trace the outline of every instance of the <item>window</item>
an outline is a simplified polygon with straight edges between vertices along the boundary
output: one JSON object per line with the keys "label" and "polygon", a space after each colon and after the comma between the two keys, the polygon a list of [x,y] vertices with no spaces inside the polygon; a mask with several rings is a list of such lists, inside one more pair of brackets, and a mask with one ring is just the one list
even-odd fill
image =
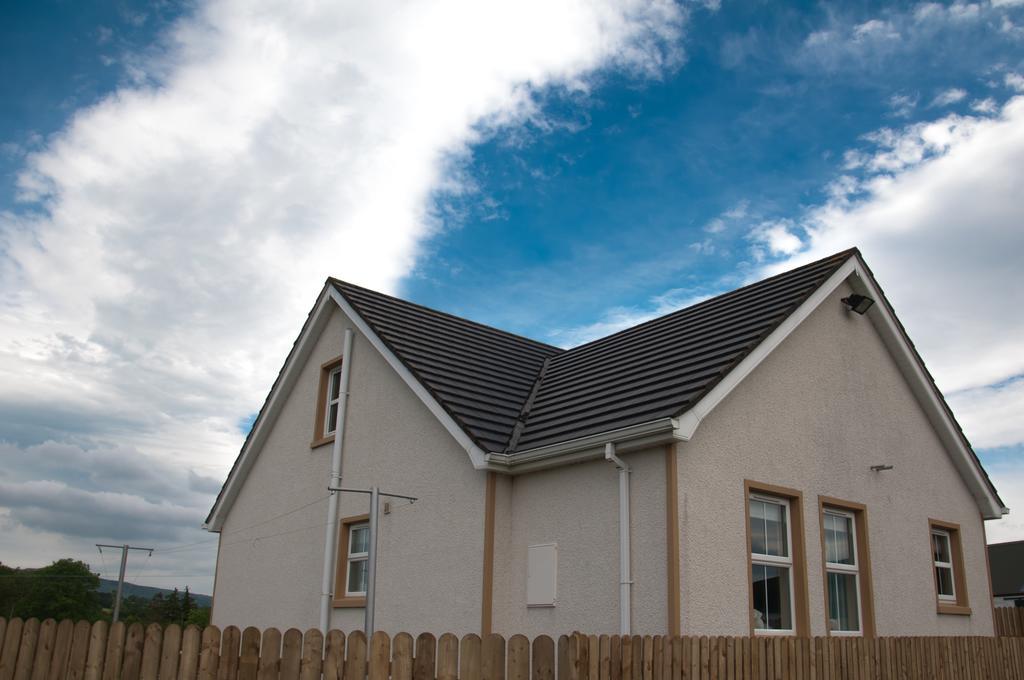
{"label": "window", "polygon": [[340,531],[334,593],[334,607],[365,607],[368,571],[369,531],[368,516],[362,515],[342,519]]}
{"label": "window", "polygon": [[328,377],[328,390],[326,402],[325,423],[323,435],[326,436],[334,433],[337,428],[340,393],[341,367],[331,370]]}
{"label": "window", "polygon": [[321,365],[321,369],[314,421],[314,427],[311,448],[333,442],[338,423],[341,391],[341,357],[337,357]]}
{"label": "window", "polygon": [[862,504],[819,495],[819,509],[824,586],[826,626],[829,635],[853,635],[874,636],[874,612],[868,532],[867,509]]}
{"label": "window", "polygon": [[749,499],[749,517],[753,598],[753,625],[756,632],[791,634],[795,632],[793,621],[793,560],[789,517],[790,505],[787,500],[753,493]]}
{"label": "window", "polygon": [[931,556],[937,603],[937,611],[942,614],[951,614],[970,615],[967,597],[959,525],[930,519],[930,534]]}
{"label": "window", "polygon": [[825,569],[827,585],[828,613],[829,631],[834,634],[859,634],[861,630],[860,591],[860,582],[856,535],[856,520],[853,513],[829,508],[824,513],[825,553]]}
{"label": "window", "polygon": [[360,596],[365,597],[367,588],[367,576],[369,536],[369,527],[368,523],[350,525],[349,532],[349,539],[347,559],[346,597]]}
{"label": "window", "polygon": [[808,636],[810,627],[807,602],[807,575],[804,543],[803,500],[802,493],[796,490],[749,480],[744,480],[744,505],[748,547],[747,567],[750,578],[748,591],[750,634],[785,635]]}

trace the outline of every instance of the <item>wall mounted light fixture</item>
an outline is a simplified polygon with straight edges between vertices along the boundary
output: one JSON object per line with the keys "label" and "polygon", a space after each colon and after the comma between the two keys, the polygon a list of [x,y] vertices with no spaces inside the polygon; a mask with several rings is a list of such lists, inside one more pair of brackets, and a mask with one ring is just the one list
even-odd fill
{"label": "wall mounted light fixture", "polygon": [[872,298],[858,294],[852,294],[849,296],[841,299],[841,302],[845,304],[851,311],[861,315],[865,314],[875,302]]}

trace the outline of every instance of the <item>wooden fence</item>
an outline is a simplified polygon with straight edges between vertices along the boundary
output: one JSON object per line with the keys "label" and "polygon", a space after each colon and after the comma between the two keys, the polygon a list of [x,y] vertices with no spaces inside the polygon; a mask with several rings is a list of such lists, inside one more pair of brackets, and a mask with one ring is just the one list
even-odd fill
{"label": "wooden fence", "polygon": [[317,630],[289,631],[207,627],[150,626],[27,619],[0,620],[0,680],[933,680],[1024,680],[1024,638],[999,637],[919,638],[815,638],[611,636],[540,636],[531,641],[523,636],[441,636],[375,633],[368,644],[362,632],[330,631],[325,637]]}
{"label": "wooden fence", "polygon": [[1008,636],[1017,637],[1024,636],[1024,607],[996,607],[994,610],[994,617],[996,634],[1002,636]]}

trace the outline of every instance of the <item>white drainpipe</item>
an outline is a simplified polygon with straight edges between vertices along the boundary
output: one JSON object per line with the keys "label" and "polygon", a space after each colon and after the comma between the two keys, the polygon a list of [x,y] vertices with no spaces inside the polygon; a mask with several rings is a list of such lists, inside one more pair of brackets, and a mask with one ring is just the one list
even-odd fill
{"label": "white drainpipe", "polygon": [[[321,593],[320,629],[325,635],[328,631],[332,604],[332,587],[336,566],[338,529],[337,525],[339,498],[339,492],[332,490],[328,505]],[[328,487],[333,489],[341,487],[342,471],[342,458],[347,400],[349,389],[350,362],[353,337],[352,328],[345,329],[339,389],[338,411],[334,442],[332,447],[331,466]]]}
{"label": "white drainpipe", "polygon": [[610,442],[605,444],[605,459],[615,464],[619,472],[619,532],[620,578],[619,592],[620,602],[620,635],[631,635],[631,587],[632,583],[630,567],[630,468],[615,453],[615,444]]}

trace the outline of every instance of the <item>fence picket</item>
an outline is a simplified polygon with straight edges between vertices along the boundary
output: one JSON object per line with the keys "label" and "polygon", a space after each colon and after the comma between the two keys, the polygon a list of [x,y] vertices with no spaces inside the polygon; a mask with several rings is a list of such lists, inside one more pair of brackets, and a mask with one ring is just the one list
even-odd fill
{"label": "fence picket", "polygon": [[[142,660],[146,635],[146,631],[141,623],[135,623],[127,627],[120,673],[120,680],[136,680],[140,677]],[[60,637],[60,629],[59,626],[54,648],[54,656],[51,662],[51,667],[56,662]]]}
{"label": "fence picket", "polygon": [[219,667],[221,639],[221,633],[219,628],[211,625],[205,628],[202,633],[197,680],[216,680]]}
{"label": "fence picket", "polygon": [[[482,642],[480,637],[475,634],[468,634],[462,638],[459,651],[459,680],[481,680],[482,666]],[[394,671],[391,679],[397,680],[394,676]]]}
{"label": "fence picket", "polygon": [[529,680],[530,676],[529,653],[529,641],[525,636],[517,634],[510,637],[508,641],[506,680]]}
{"label": "fence picket", "polygon": [[[371,635],[368,657],[368,680],[388,680],[390,672],[390,637],[382,631],[376,631]],[[444,680],[455,680],[453,665],[452,675]],[[442,635],[441,639],[442,643],[446,643],[446,636]]]}
{"label": "fence picket", "polygon": [[31,673],[31,666],[34,659],[36,646],[38,641],[40,622],[37,618],[30,618],[24,622],[22,633],[19,642],[16,660],[14,664],[13,675],[14,680],[28,680]]}
{"label": "fence picket", "polygon": [[[392,680],[412,680],[413,674],[414,648],[414,641],[411,635],[403,632],[396,635],[392,641]],[[328,634],[328,645],[330,645],[331,634]],[[328,679],[325,664],[325,680]]]}
{"label": "fence picket", "polygon": [[[323,680],[343,680],[345,652],[345,634],[338,630],[330,630],[326,636],[323,669]],[[401,634],[397,637],[404,636],[409,639],[409,675],[400,678],[396,675],[394,680],[411,680],[411,660],[412,656],[411,645],[411,637],[406,634]]]}
{"label": "fence picket", "polygon": [[445,633],[438,639],[437,656],[437,676],[438,680],[457,680],[458,668],[458,662],[459,642],[457,637],[450,633]]}
{"label": "fence picket", "polygon": [[[103,672],[104,657],[106,652],[108,632],[109,628],[107,622],[100,620],[92,624],[89,639],[84,676],[84,680],[101,680]],[[14,680],[20,680],[17,673]]]}
{"label": "fence picket", "polygon": [[[505,680],[505,641],[501,635],[492,633],[482,639],[482,650],[481,673],[482,680]],[[582,658],[577,654],[576,659]]]}
{"label": "fence picket", "polygon": [[278,680],[280,669],[280,661],[282,638],[281,632],[276,628],[272,627],[263,630],[260,646],[260,653],[257,674],[258,680]]}
{"label": "fence picket", "polygon": [[[160,663],[158,680],[176,680],[181,644],[181,627],[175,624],[169,624],[163,631],[163,639],[161,647]],[[143,678],[143,680],[152,680],[149,678]]]}
{"label": "fence picket", "polygon": [[[554,649],[554,642],[548,635],[540,635],[534,639],[532,644],[531,673],[531,680],[555,680]],[[460,678],[460,680],[465,680],[465,678]]]}
{"label": "fence picket", "polygon": [[[46,680],[53,653],[58,624],[53,618],[45,620],[41,623],[34,657],[30,680]],[[0,640],[2,640],[2,634],[0,634]]]}
{"label": "fence picket", "polygon": [[[366,667],[367,651],[365,634],[361,631],[356,631],[351,632],[347,639],[346,650],[346,657],[344,667],[344,680],[364,680],[366,672]],[[417,646],[417,654],[419,654],[419,650]]]}
{"label": "fence picket", "polygon": [[[324,649],[324,637],[319,629],[311,628],[306,631],[303,637],[301,661],[301,666],[299,676],[299,680],[321,680]],[[386,667],[389,660],[387,656],[383,659]]]}
{"label": "fence picket", "polygon": [[222,631],[220,660],[218,670],[217,680],[232,680],[237,677],[238,667],[240,656],[240,650],[241,632],[237,626],[228,626]]}
{"label": "fence picket", "polygon": [[21,638],[24,622],[19,618],[16,617],[9,620],[6,628],[6,632],[0,652],[0,680],[12,680],[14,675],[18,652],[20,646]]}
{"label": "fence picket", "polygon": [[[288,628],[280,638],[281,642],[280,660],[278,664],[280,680],[299,680],[301,670],[302,650],[302,632],[296,628]],[[244,653],[245,640],[243,632],[243,657]],[[361,675],[359,680],[363,680]]]}
{"label": "fence picket", "polygon": [[[260,631],[254,627],[246,627],[242,632],[239,659],[237,673],[237,680],[257,680],[259,669],[259,661],[261,637]],[[148,677],[141,680],[150,680]]]}
{"label": "fence picket", "polygon": [[121,674],[121,665],[125,650],[125,643],[127,627],[123,621],[119,621],[110,626],[107,636],[107,643],[104,658],[101,680],[120,680]]}
{"label": "fence picket", "polygon": [[569,654],[569,638],[566,634],[558,637],[557,646],[557,670],[556,672],[557,680],[569,680],[570,669]]}
{"label": "fence picket", "polygon": [[178,680],[197,680],[198,667],[201,643],[201,631],[196,625],[188,625],[182,633],[181,650],[178,673]]}
{"label": "fence picket", "polygon": [[421,633],[416,640],[415,655],[413,669],[413,680],[434,680],[435,676],[436,660],[436,639],[432,634],[426,633]]}

